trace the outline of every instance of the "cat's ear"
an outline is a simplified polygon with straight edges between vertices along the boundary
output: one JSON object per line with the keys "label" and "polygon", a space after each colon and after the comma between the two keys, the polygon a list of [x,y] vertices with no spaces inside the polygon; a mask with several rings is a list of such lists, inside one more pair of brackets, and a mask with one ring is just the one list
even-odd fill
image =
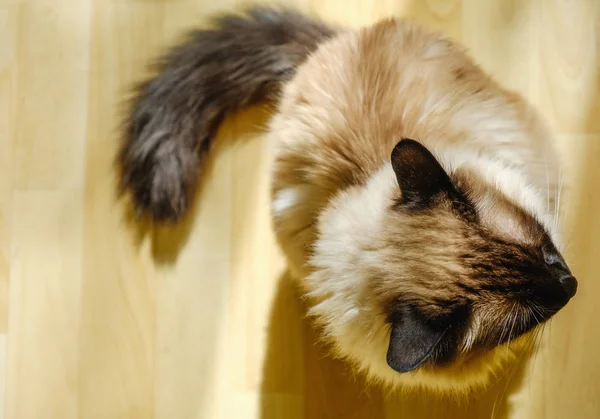
{"label": "cat's ear", "polygon": [[409,372],[417,368],[429,359],[446,334],[450,327],[444,322],[429,322],[419,313],[415,309],[405,308],[392,319],[391,332],[387,356],[387,362],[390,367],[396,371],[402,373]]}
{"label": "cat's ear", "polygon": [[401,204],[411,207],[426,207],[436,197],[441,193],[449,191],[453,189],[451,181],[448,175],[432,153],[424,146],[415,140],[407,139],[403,139],[394,148],[391,155],[391,163],[396,176],[402,195]]}

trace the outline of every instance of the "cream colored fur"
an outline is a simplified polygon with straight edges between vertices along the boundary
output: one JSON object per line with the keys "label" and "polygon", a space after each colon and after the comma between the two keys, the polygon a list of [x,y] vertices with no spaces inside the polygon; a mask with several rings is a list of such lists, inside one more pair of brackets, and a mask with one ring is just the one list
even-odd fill
{"label": "cream colored fur", "polygon": [[[504,90],[480,70],[459,47],[437,34],[430,33],[408,22],[389,20],[359,31],[348,31],[320,47],[298,71],[297,75],[285,88],[279,109],[270,126],[270,137],[275,150],[272,211],[277,237],[289,260],[291,268],[313,301],[310,313],[322,327],[327,340],[331,342],[336,355],[347,359],[373,380],[397,388],[424,387],[447,391],[464,391],[484,384],[508,362],[514,358],[518,342],[503,346],[476,358],[442,370],[421,369],[407,374],[396,373],[386,363],[389,330],[384,315],[374,302],[369,285],[371,267],[385,262],[381,253],[365,251],[374,245],[386,229],[387,212],[397,194],[397,182],[388,160],[393,145],[403,137],[418,139],[434,152],[448,172],[465,172],[479,179],[491,192],[482,196],[478,204],[488,223],[501,233],[519,236],[519,225],[510,221],[510,214],[494,214],[494,194],[517,204],[542,222],[556,240],[557,234],[554,211],[558,174],[552,140],[542,120],[517,94]],[[478,332],[476,317],[462,347],[467,351]]]}

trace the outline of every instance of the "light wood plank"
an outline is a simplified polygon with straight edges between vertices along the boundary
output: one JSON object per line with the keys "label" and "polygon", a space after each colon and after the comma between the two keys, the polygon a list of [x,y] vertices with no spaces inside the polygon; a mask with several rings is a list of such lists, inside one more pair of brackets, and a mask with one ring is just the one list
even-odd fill
{"label": "light wood plank", "polygon": [[89,71],[89,46],[90,14],[89,1],[53,0],[32,0],[19,3],[17,16],[18,42],[16,72],[18,99],[16,103],[16,123],[15,144],[13,152],[13,183],[18,189],[73,188],[82,186],[84,161],[82,157],[85,146],[86,108]]}
{"label": "light wood plank", "polygon": [[11,275],[7,373],[6,417],[12,419],[43,417],[78,418],[78,379],[81,265],[82,247],[82,199],[80,192],[64,191],[46,191],[42,192],[20,192],[15,194],[13,207]]}
{"label": "light wood plank", "polygon": [[8,307],[8,292],[10,261],[10,234],[12,215],[12,167],[13,144],[16,128],[15,120],[16,90],[16,57],[17,9],[16,5],[8,5],[0,9],[0,93],[0,122],[0,234],[0,332],[6,332]]}
{"label": "light wood plank", "polygon": [[117,145],[118,109],[132,80],[133,63],[140,65],[149,59],[148,49],[157,46],[152,41],[159,39],[156,28],[160,27],[163,5],[159,3],[109,2],[99,0],[92,3],[93,26],[91,31],[90,60],[91,75],[89,96],[84,207],[85,218],[83,266],[80,386],[80,417],[88,419],[129,418],[133,419],[152,418],[154,414],[155,327],[156,321],[157,277],[151,255],[152,251],[149,231],[142,228],[139,232],[129,230],[125,212],[115,202],[116,183],[113,162]]}
{"label": "light wood plank", "polygon": [[462,34],[464,43],[475,59],[484,69],[492,74],[505,87],[519,92],[531,100],[536,101],[539,90],[539,47],[537,38],[540,28],[540,10],[543,6],[544,0],[532,0],[514,1],[494,0],[483,2],[476,0],[463,0],[463,27]]}
{"label": "light wood plank", "polygon": [[0,377],[5,376],[6,392],[0,383],[0,406],[8,418],[156,419],[395,418],[519,419],[600,418],[600,366],[595,258],[600,251],[600,202],[596,191],[600,182],[595,163],[600,157],[598,67],[600,2],[593,0],[373,0],[358,2],[304,0],[290,4],[334,22],[361,26],[392,14],[412,18],[464,42],[480,64],[506,86],[523,93],[542,110],[555,128],[565,165],[562,209],[568,247],[566,253],[581,283],[577,298],[549,326],[542,349],[533,362],[466,404],[421,394],[389,395],[353,376],[345,363],[331,359],[305,315],[305,310],[272,236],[268,209],[270,148],[260,131],[269,115],[257,108],[225,121],[196,205],[180,227],[166,228],[129,222],[123,205],[115,200],[113,160],[117,145],[119,106],[131,85],[146,73],[146,64],[187,29],[203,23],[210,15],[252,2],[231,0],[214,3],[183,0],[127,1],[119,0],[0,0]]}
{"label": "light wood plank", "polygon": [[549,0],[540,5],[538,12],[540,16],[539,43],[541,51],[540,62],[541,67],[540,78],[543,85],[541,107],[547,116],[553,121],[560,132],[579,133],[598,133],[600,129],[600,120],[596,117],[600,112],[599,46],[600,42],[600,2],[587,0],[579,1]]}

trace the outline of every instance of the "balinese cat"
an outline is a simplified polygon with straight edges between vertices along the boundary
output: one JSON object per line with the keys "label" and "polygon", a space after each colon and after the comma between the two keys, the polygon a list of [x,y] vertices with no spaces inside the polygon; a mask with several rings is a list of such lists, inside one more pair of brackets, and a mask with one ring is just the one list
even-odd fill
{"label": "balinese cat", "polygon": [[369,377],[386,385],[460,391],[480,386],[520,353],[533,330],[560,310],[576,293],[577,283],[559,251],[555,208],[558,162],[549,131],[537,113],[520,96],[501,87],[480,69],[456,43],[407,21],[388,19],[358,30],[334,28],[295,11],[254,6],[242,14],[228,14],[215,19],[213,27],[196,31],[162,58],[155,76],[138,87],[126,120],[124,139],[118,159],[123,190],[129,192],[137,209],[158,221],[177,221],[191,202],[203,161],[223,115],[249,105],[266,101],[278,106],[267,131],[275,153],[272,174],[272,216],[277,239],[311,302],[310,310],[335,352]]}

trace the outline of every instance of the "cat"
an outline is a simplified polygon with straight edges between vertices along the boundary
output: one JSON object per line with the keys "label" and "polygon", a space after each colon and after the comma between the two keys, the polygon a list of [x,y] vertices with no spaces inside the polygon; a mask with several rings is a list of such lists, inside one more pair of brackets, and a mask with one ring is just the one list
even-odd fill
{"label": "cat", "polygon": [[214,135],[224,116],[255,103],[271,103],[276,107],[267,134],[275,155],[272,167],[272,220],[277,239],[310,304],[309,312],[338,357],[342,358],[371,380],[391,388],[420,388],[459,393],[485,386],[510,363],[523,354],[534,332],[564,307],[576,293],[577,282],[559,250],[560,239],[555,211],[560,165],[550,132],[540,114],[519,95],[502,87],[473,62],[464,48],[449,38],[405,19],[389,18],[358,29],[335,27],[295,10],[254,6],[242,12],[217,15],[209,28],[194,31],[160,59],[153,75],[137,87],[127,113],[118,158],[122,191],[128,194],[138,211],[158,222],[178,222],[189,206]]}

